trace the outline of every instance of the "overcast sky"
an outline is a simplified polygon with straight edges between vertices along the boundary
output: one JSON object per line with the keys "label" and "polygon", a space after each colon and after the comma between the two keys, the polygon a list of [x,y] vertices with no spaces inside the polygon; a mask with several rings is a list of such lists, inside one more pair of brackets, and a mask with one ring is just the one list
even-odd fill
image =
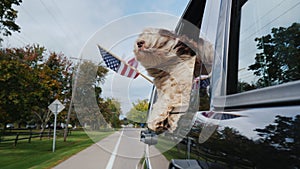
{"label": "overcast sky", "polygon": [[[6,38],[3,44],[5,46],[20,47],[29,44],[37,43],[44,46],[51,51],[62,52],[67,56],[78,57],[80,51],[90,37],[101,28],[113,21],[129,15],[148,12],[157,12],[176,16],[180,17],[189,0],[166,0],[162,1],[156,0],[145,0],[141,1],[133,0],[56,0],[24,0],[20,6],[14,7],[19,11],[17,20],[16,21],[21,28],[21,33],[13,33],[13,36]],[[119,29],[127,28],[125,26]]]}
{"label": "overcast sky", "polygon": [[[4,38],[3,47],[22,47],[29,44],[38,44],[45,47],[50,51],[61,52],[70,58],[78,58],[90,60],[99,64],[102,60],[96,46],[98,44],[108,49],[118,56],[126,60],[130,59],[133,55],[133,46],[138,34],[146,27],[153,27],[164,28],[173,30],[187,5],[190,0],[144,0],[140,1],[136,0],[24,0],[20,6],[15,7],[19,12],[16,22],[21,28],[21,32]],[[298,13],[300,6],[299,0],[274,0],[272,4],[264,5],[255,1],[249,1],[244,7],[253,6],[253,11],[243,10],[242,17],[248,19],[242,19],[242,29],[241,39],[248,39],[248,42],[241,41],[240,51],[255,57],[256,47],[254,38],[270,33],[271,28],[281,26],[287,27],[294,22],[299,22],[299,17]],[[102,87],[103,89],[102,97],[113,97],[117,99],[122,103],[123,113],[129,111],[131,104],[139,99],[148,99],[153,85],[140,76],[134,80],[119,75],[110,71]],[[215,40],[214,34],[216,30],[218,14],[218,9],[209,6],[205,14],[209,20],[204,19],[202,34],[211,41]],[[241,59],[239,67],[244,69],[240,73],[240,78],[248,78],[245,80],[251,82],[252,72],[245,72],[248,65],[254,63],[254,57],[250,57]],[[142,66],[137,67],[142,72],[146,74]],[[219,0],[209,1],[209,2],[218,4]],[[252,49],[248,46],[252,42]],[[257,22],[247,22],[253,20]]]}
{"label": "overcast sky", "polygon": [[[21,28],[21,33],[13,33],[12,36],[4,38],[3,47],[22,47],[29,44],[38,44],[45,47],[48,51],[61,52],[70,58],[79,58],[91,60],[97,63],[101,62],[101,58],[96,48],[96,44],[102,45],[126,60],[133,56],[133,43],[139,33],[146,27],[161,27],[169,29],[174,29],[179,18],[182,14],[189,0],[145,0],[141,1],[135,0],[23,0],[22,5],[13,7],[19,11],[16,22]],[[139,99],[148,99],[153,85],[141,77],[134,80],[120,76],[110,71],[103,86],[102,84],[103,92],[102,97],[113,97],[119,100],[122,104],[123,114],[130,110],[131,104]],[[138,68],[145,73],[142,67]]]}

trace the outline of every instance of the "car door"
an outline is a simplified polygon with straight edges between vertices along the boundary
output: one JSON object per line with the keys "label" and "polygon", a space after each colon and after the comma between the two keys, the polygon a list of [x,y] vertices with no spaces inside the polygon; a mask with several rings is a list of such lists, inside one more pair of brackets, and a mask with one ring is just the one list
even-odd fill
{"label": "car door", "polygon": [[[296,0],[287,1],[275,0],[267,0],[263,1],[255,0],[214,0],[206,3],[202,17],[200,31],[200,36],[209,39],[214,45],[214,61],[208,96],[200,90],[200,105],[191,130],[188,137],[196,142],[188,151],[197,156],[196,163],[192,160],[172,160],[170,166],[174,168],[191,164],[200,168],[300,168],[300,162],[300,77],[300,41],[299,37],[300,31],[300,3]],[[191,15],[200,15],[195,11],[190,11]]]}
{"label": "car door", "polygon": [[212,115],[206,116],[200,112],[198,116],[202,124],[198,145],[203,161],[212,161],[230,168],[300,168],[300,144],[299,140],[300,130],[300,61],[299,35],[300,31],[300,1],[278,1],[268,0],[264,1],[254,0],[221,1],[215,44],[215,54],[213,74],[211,85],[210,111]]}

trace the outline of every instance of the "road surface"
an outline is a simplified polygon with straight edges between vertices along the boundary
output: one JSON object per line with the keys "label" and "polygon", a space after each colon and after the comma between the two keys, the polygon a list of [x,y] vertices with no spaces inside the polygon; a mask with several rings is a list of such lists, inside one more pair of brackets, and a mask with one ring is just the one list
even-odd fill
{"label": "road surface", "polygon": [[[143,156],[144,156],[145,144],[139,141],[140,133],[140,129],[128,128],[123,128],[123,129],[115,133],[95,144],[82,151],[56,166],[54,169],[117,169],[136,169],[138,164]],[[159,153],[157,149],[153,146],[151,146],[150,151],[150,160],[152,169],[167,169],[169,163],[167,159]]]}

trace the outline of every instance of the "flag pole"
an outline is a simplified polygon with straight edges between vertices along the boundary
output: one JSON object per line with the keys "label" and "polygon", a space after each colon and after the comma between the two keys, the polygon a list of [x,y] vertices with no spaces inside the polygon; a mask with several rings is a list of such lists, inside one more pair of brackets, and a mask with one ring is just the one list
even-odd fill
{"label": "flag pole", "polygon": [[[132,69],[138,73],[140,74],[138,75],[140,75],[151,83],[153,84],[153,81],[150,79],[145,75],[138,70],[134,67],[130,65],[121,58],[115,55],[110,52],[109,52],[111,55],[119,60],[124,64],[128,66]],[[98,48],[102,48],[104,50],[108,52],[109,51],[99,45],[98,46],[97,44]]]}

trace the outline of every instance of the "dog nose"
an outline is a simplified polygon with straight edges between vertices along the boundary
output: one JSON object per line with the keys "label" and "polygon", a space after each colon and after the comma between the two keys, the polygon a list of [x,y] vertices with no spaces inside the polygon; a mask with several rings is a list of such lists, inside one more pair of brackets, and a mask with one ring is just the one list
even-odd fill
{"label": "dog nose", "polygon": [[141,48],[145,42],[146,41],[141,41],[137,42],[138,49],[139,48]]}

